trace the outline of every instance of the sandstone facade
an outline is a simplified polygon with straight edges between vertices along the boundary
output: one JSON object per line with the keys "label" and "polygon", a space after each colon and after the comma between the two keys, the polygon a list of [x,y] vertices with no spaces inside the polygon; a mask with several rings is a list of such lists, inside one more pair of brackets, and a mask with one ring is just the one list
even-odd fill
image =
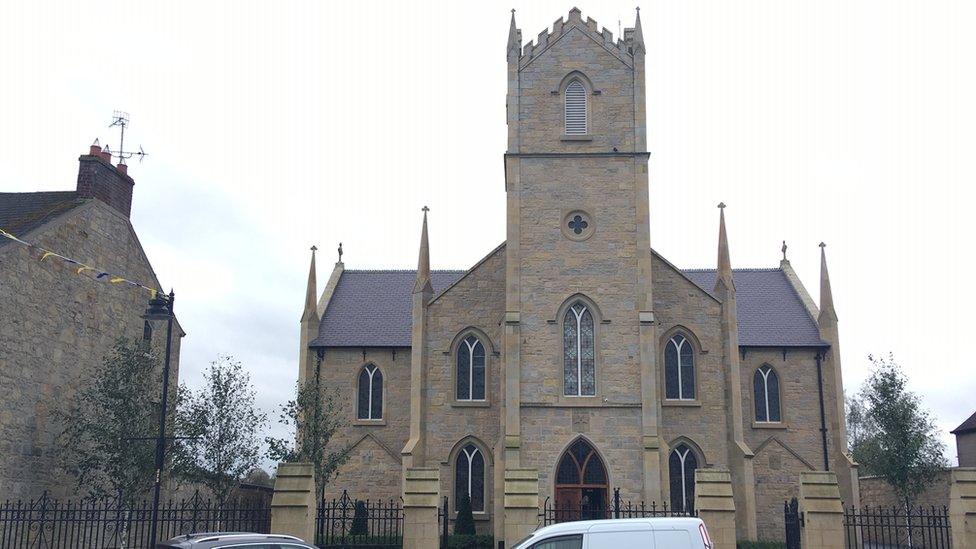
{"label": "sandstone facade", "polygon": [[[644,43],[639,19],[620,41],[575,10],[524,47],[513,18],[508,45],[508,148],[506,154],[507,240],[471,269],[458,273],[429,271],[426,210],[418,269],[404,282],[404,272],[349,271],[338,262],[322,296],[317,295],[313,265],[302,323],[301,378],[320,375],[326,392],[339,389],[348,423],[337,443],[353,445],[352,457],[327,491],[364,499],[398,494],[405,469],[437,469],[441,493],[455,502],[460,492],[483,499],[485,505],[474,513],[480,529],[501,539],[505,532],[504,481],[507,473],[537,471],[539,497],[550,505],[606,506],[615,487],[626,501],[692,506],[695,469],[727,470],[733,488],[736,536],[740,539],[782,539],[782,502],[796,494],[799,472],[836,470],[845,499],[856,502],[856,475],[844,451],[844,421],[836,320],[824,263],[820,311],[784,259],[778,268],[733,270],[721,216],[718,269],[685,272],[652,251],[650,242],[644,82]],[[363,368],[378,367],[384,375],[382,419],[357,420]],[[457,376],[484,366],[484,399],[466,400]],[[693,366],[679,396],[672,395],[678,353]],[[567,87],[575,82],[586,90],[583,111],[568,103]],[[758,396],[755,383],[760,370],[779,382]],[[465,341],[481,343],[484,358],[473,359]],[[568,125],[569,116],[585,116],[586,132]],[[669,352],[672,341],[684,341],[684,351]]]}

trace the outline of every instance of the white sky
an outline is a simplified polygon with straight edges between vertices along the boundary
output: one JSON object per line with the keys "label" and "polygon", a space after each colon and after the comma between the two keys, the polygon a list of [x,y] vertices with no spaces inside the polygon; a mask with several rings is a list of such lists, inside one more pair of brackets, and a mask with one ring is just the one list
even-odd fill
{"label": "white sky", "polygon": [[[203,2],[4,2],[0,9],[0,191],[73,190],[79,156],[96,137],[116,148],[117,132],[106,127],[115,108],[132,113],[127,146],[143,145],[150,157],[129,169],[136,181],[132,219],[162,282],[176,289],[178,314],[188,333],[183,346],[182,381],[198,385],[202,368],[220,352],[237,356],[250,371],[266,410],[288,397],[297,376],[298,333],[310,244],[320,246],[320,290],[342,240],[347,268],[414,268],[422,204],[430,205],[431,261],[436,268],[467,268],[504,240],[505,47],[512,2]],[[776,267],[783,238],[790,244],[790,260],[816,299],[818,291],[818,241],[826,241],[841,331],[846,388],[852,393],[868,373],[866,355],[893,352],[946,432],[976,410],[976,376],[972,375],[973,275],[972,224],[976,107],[972,57],[976,47],[976,3],[961,1],[658,1],[641,5],[647,54],[652,243],[681,268],[714,266],[718,201],[725,201],[734,266]],[[518,23],[527,42],[573,6],[567,2],[516,1]],[[583,13],[613,31],[633,25],[634,2],[580,2]],[[953,462],[955,443],[945,434]]]}

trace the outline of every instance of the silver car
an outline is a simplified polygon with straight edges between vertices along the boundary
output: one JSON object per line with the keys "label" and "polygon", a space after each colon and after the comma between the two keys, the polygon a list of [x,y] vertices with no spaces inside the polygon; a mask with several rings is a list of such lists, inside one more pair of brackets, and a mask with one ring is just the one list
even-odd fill
{"label": "silver car", "polygon": [[195,533],[176,537],[156,545],[157,549],[295,549],[317,549],[313,546],[296,537],[282,534],[263,534],[240,532],[214,532],[210,533]]}

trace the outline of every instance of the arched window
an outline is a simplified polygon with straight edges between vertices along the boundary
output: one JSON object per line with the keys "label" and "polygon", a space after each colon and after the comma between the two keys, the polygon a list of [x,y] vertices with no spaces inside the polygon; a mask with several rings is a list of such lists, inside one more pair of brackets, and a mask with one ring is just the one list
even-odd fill
{"label": "arched window", "polygon": [[586,89],[578,79],[574,79],[567,86],[564,93],[565,99],[565,131],[566,135],[583,135],[587,134],[587,94]]}
{"label": "arched window", "polygon": [[564,394],[570,396],[593,396],[595,392],[595,369],[594,360],[595,354],[594,331],[594,322],[593,317],[586,305],[581,302],[576,302],[566,312],[563,320],[564,340]]}
{"label": "arched window", "polygon": [[671,509],[676,512],[692,512],[694,504],[695,476],[695,471],[698,467],[697,457],[687,444],[680,443],[671,451],[669,459],[670,489]]}
{"label": "arched window", "polygon": [[685,336],[679,333],[670,338],[665,349],[665,370],[666,398],[676,400],[695,400],[695,376],[694,353],[693,345]]}
{"label": "arched window", "polygon": [[457,510],[461,495],[467,495],[470,499],[472,512],[483,512],[485,507],[485,460],[483,454],[473,443],[469,443],[458,452],[455,463],[455,508]]}
{"label": "arched window", "polygon": [[476,401],[485,400],[486,385],[485,380],[486,361],[485,348],[481,341],[475,335],[470,335],[460,342],[457,349],[456,380],[456,390],[457,400],[471,400]]}
{"label": "arched window", "polygon": [[360,372],[358,383],[358,395],[357,418],[363,420],[377,420],[382,419],[382,409],[383,377],[381,372],[374,364],[367,364]]}
{"label": "arched window", "polygon": [[757,422],[777,423],[781,421],[779,382],[777,373],[768,365],[763,365],[754,373],[755,417]]}

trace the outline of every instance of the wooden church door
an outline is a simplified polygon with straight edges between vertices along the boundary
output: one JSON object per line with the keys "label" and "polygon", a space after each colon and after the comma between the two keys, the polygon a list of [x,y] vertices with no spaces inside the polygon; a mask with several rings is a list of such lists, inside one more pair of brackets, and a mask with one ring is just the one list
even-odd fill
{"label": "wooden church door", "polygon": [[586,440],[579,438],[563,455],[557,467],[555,492],[556,500],[556,522],[608,518],[608,487],[606,469],[600,457]]}

